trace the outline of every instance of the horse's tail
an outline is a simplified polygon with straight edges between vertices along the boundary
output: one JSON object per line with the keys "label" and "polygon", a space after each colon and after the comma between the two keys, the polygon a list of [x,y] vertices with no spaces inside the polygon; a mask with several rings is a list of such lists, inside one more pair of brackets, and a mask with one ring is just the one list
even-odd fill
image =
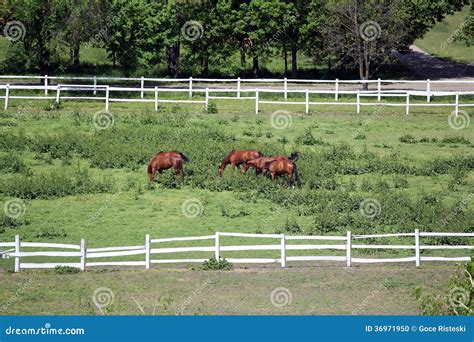
{"label": "horse's tail", "polygon": [[296,164],[297,163],[293,163],[294,167],[293,169],[292,180],[293,184],[298,183],[300,183],[300,180],[298,172],[298,168]]}
{"label": "horse's tail", "polygon": [[180,153],[180,155],[183,159],[184,163],[192,162],[191,161],[191,159],[187,157],[187,156],[180,152],[179,155]]}

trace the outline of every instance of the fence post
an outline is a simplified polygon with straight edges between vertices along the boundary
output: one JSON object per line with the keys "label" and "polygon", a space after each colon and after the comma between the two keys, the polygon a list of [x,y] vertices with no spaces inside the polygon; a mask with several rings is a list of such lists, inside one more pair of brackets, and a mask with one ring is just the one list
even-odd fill
{"label": "fence post", "polygon": [[284,98],[286,101],[287,97],[287,79],[285,76],[284,81]]}
{"label": "fence post", "polygon": [[81,239],[80,244],[81,258],[80,263],[80,267],[81,271],[85,271],[86,265],[86,251],[85,240],[83,239]]}
{"label": "fence post", "polygon": [[281,250],[281,266],[282,268],[286,267],[286,243],[285,234],[281,234],[281,244],[280,242]]}
{"label": "fence post", "polygon": [[409,115],[410,101],[410,95],[411,94],[407,93],[406,98],[406,115]]}
{"label": "fence post", "polygon": [[19,272],[21,267],[20,264],[20,258],[18,254],[20,253],[20,247],[21,243],[20,240],[20,235],[18,234],[16,235],[15,236],[15,252],[17,255],[15,258],[15,272]]}
{"label": "fence post", "polygon": [[430,101],[430,79],[427,79],[426,84],[427,100],[428,104]]}
{"label": "fence post", "polygon": [[155,98],[154,107],[155,111],[158,111],[158,88],[159,87],[155,86]]}
{"label": "fence post", "polygon": [[220,234],[221,233],[217,232],[215,234],[215,258],[218,262],[220,259]]}
{"label": "fence post", "polygon": [[141,86],[141,97],[143,100],[144,96],[144,90],[143,92],[144,86],[144,78],[142,75],[141,80],[141,84],[140,82]]}
{"label": "fence post", "polygon": [[105,101],[106,99],[105,106],[105,110],[108,111],[109,109],[109,87],[107,84],[106,89],[106,96]]}
{"label": "fence post", "polygon": [[360,90],[357,90],[357,114],[361,113],[360,112]]}
{"label": "fence post", "polygon": [[239,76],[237,79],[237,98],[240,98],[241,82],[241,80]]}
{"label": "fence post", "polygon": [[206,88],[205,97],[205,108],[206,112],[208,111],[209,95],[209,88]]}
{"label": "fence post", "polygon": [[145,245],[145,252],[146,258],[145,262],[146,270],[149,270],[150,268],[150,263],[151,265],[150,258],[150,235],[148,234],[146,234]]}
{"label": "fence post", "polygon": [[335,101],[338,101],[339,95],[338,93],[339,89],[339,79],[336,78],[335,83]]}
{"label": "fence post", "polygon": [[306,106],[305,111],[307,115],[309,112],[309,91],[307,88],[305,92],[306,100]]}
{"label": "fence post", "polygon": [[456,92],[455,99],[455,115],[457,118],[459,111],[459,92]]}
{"label": "fence post", "polygon": [[193,91],[193,82],[192,77],[189,77],[189,98],[192,98],[193,94],[192,89]]}
{"label": "fence post", "polygon": [[347,267],[351,267],[351,240],[352,236],[351,235],[351,231],[347,231],[346,242],[346,265]]}
{"label": "fence post", "polygon": [[59,103],[60,101],[60,84],[57,85],[56,99],[56,103]]}
{"label": "fence post", "polygon": [[259,110],[259,91],[260,90],[256,89],[255,98],[255,113],[258,114]]}
{"label": "fence post", "polygon": [[6,84],[6,90],[5,97],[4,110],[7,110],[8,106],[9,99],[9,95],[10,89],[9,90],[10,84]]}
{"label": "fence post", "polygon": [[45,75],[44,78],[44,94],[47,95],[48,95],[48,75]]}
{"label": "fence post", "polygon": [[93,94],[96,95],[97,93],[97,87],[96,89],[97,85],[97,77],[95,76],[94,75],[93,80],[94,89]]}
{"label": "fence post", "polygon": [[416,263],[416,267],[419,267],[420,265],[420,240],[419,229],[415,229],[415,253]]}
{"label": "fence post", "polygon": [[378,94],[377,98],[380,103],[381,99],[381,80],[382,79],[378,78],[377,83],[377,88]]}

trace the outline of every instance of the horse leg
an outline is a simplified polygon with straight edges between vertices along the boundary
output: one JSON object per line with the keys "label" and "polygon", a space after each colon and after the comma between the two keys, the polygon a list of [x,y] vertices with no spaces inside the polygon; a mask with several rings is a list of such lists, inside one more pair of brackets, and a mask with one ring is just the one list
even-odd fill
{"label": "horse leg", "polygon": [[182,162],[178,162],[174,167],[176,173],[175,174],[176,176],[180,176],[184,177],[183,169],[183,165]]}
{"label": "horse leg", "polygon": [[245,174],[247,172],[250,167],[250,165],[246,163],[244,163],[244,166],[242,170],[242,174]]}
{"label": "horse leg", "polygon": [[262,170],[256,167],[255,173],[257,176],[261,174],[262,172]]}

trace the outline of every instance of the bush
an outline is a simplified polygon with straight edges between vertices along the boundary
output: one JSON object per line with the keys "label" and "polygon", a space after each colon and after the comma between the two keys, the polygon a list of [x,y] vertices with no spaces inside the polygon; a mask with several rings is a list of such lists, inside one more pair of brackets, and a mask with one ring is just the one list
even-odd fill
{"label": "bush", "polygon": [[404,143],[411,144],[417,143],[417,141],[415,137],[409,134],[405,134],[399,138],[399,141]]}
{"label": "bush", "polygon": [[91,178],[86,171],[77,171],[72,174],[67,174],[64,172],[54,171],[49,174],[40,174],[29,177],[22,175],[16,175],[0,182],[0,192],[6,195],[14,197],[31,199],[40,198],[53,198],[79,194],[98,193],[112,192],[116,189],[113,181],[107,178],[102,181],[98,181]]}
{"label": "bush", "polygon": [[208,102],[207,111],[205,111],[209,114],[217,114],[218,112],[217,104],[214,102],[210,101]]}
{"label": "bush", "polygon": [[4,155],[0,156],[0,169],[2,172],[21,173],[27,173],[29,170],[27,166],[14,154],[6,154],[8,155]]}
{"label": "bush", "polygon": [[80,269],[75,267],[67,266],[56,266],[54,270],[55,273],[58,274],[75,274],[80,272]]}
{"label": "bush", "polygon": [[201,266],[202,271],[203,270],[232,270],[233,268],[233,264],[229,262],[225,259],[224,258],[220,258],[218,262],[216,258],[211,258],[203,263]]}

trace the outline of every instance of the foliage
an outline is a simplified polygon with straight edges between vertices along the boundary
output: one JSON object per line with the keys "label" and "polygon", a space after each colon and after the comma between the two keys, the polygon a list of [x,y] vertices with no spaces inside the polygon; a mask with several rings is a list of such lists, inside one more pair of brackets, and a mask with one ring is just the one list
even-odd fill
{"label": "foliage", "polygon": [[453,276],[451,277],[448,288],[444,293],[426,293],[420,288],[415,288],[414,294],[419,303],[421,309],[424,315],[474,315],[474,284],[472,276],[474,273],[474,262],[471,261],[467,266],[460,266]]}
{"label": "foliage", "polygon": [[54,273],[59,274],[75,274],[80,272],[80,269],[76,267],[66,266],[56,266],[54,270]]}
{"label": "foliage", "polygon": [[233,264],[229,262],[224,258],[220,258],[218,262],[216,258],[210,258],[210,259],[206,261],[201,265],[201,269],[204,270],[223,270],[227,271],[233,269]]}

